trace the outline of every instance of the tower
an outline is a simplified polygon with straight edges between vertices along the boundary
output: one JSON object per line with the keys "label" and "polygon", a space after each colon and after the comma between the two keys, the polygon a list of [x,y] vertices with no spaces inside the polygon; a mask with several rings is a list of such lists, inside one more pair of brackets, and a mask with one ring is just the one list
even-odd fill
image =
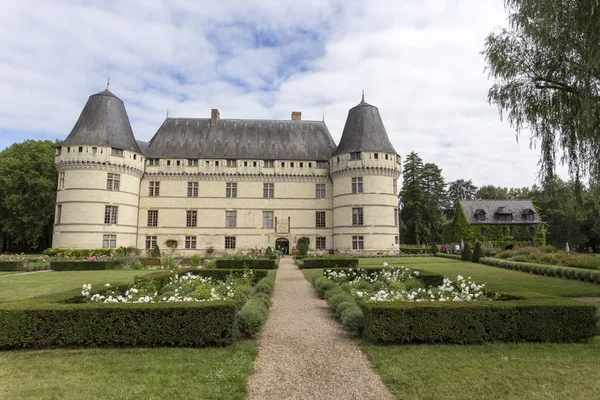
{"label": "tower", "polygon": [[57,196],[57,205],[53,239],[53,247],[81,249],[110,248],[136,246],[140,184],[144,169],[145,159],[134,137],[123,101],[107,89],[90,97],[70,134],[56,151],[55,162],[59,177]]}
{"label": "tower", "polygon": [[398,224],[397,183],[400,173],[400,158],[391,144],[377,108],[365,102],[363,94],[363,100],[349,111],[340,142],[330,159],[330,172],[333,183],[333,207],[334,247],[340,249],[350,249],[357,252],[392,252],[398,250]]}

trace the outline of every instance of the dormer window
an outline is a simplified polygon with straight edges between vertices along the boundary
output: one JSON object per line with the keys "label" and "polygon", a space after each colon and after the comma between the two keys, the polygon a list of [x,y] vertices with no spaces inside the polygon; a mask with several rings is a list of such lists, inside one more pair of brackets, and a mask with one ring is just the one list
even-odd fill
{"label": "dormer window", "polygon": [[527,210],[523,210],[522,215],[522,219],[529,222],[534,222],[535,218],[535,213],[534,211],[530,209],[525,209]]}
{"label": "dormer window", "polygon": [[496,214],[499,222],[512,222],[513,220],[513,215],[511,214],[505,213],[503,214]]}
{"label": "dormer window", "polygon": [[486,212],[481,209],[479,209],[475,211],[475,220],[479,222],[485,221],[486,219]]}
{"label": "dormer window", "polygon": [[360,160],[361,158],[361,152],[352,152],[354,153],[350,153],[350,160]]}
{"label": "dormer window", "polygon": [[123,157],[123,149],[111,148],[111,154],[112,156],[116,156]]}

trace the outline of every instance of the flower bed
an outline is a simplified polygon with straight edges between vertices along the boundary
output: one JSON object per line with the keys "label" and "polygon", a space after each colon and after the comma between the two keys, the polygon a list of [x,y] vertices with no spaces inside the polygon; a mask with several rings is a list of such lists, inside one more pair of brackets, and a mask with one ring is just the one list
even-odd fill
{"label": "flower bed", "polygon": [[[441,285],[426,287],[418,279],[420,272],[400,267],[375,270],[353,269],[324,270],[324,276],[313,281],[320,297],[325,298],[346,329],[352,332],[360,333],[368,340],[392,343],[481,343],[491,341],[515,342],[528,341],[574,342],[593,337],[597,334],[597,319],[595,307],[563,299],[535,299],[500,301],[503,297],[485,292],[485,284],[478,284],[459,275],[454,283],[445,277]],[[360,306],[360,315],[355,309]],[[353,310],[352,315],[346,310]]]}

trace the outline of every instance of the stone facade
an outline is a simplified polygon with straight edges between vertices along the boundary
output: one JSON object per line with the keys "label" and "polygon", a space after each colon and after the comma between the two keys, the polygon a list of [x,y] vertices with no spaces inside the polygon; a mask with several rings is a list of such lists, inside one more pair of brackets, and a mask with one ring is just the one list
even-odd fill
{"label": "stone facade", "polygon": [[[360,113],[376,113],[375,122],[367,120],[366,126],[355,127],[356,122],[347,122],[340,145],[336,147],[323,121],[302,121],[299,113],[294,113],[291,121],[220,120],[220,114],[214,109],[210,119],[167,120],[149,143],[135,142],[122,101],[107,90],[90,97],[74,129],[55,154],[59,178],[53,247],[74,249],[131,246],[147,249],[157,244],[164,250],[168,239],[178,240],[177,254],[187,255],[202,252],[211,245],[218,252],[247,252],[257,248],[294,246],[300,237],[309,236],[311,250],[321,252],[336,249],[340,251],[385,253],[398,251],[397,182],[400,171],[400,158],[391,145],[376,108],[363,102],[349,111],[349,121],[354,117],[362,121]],[[283,143],[273,143],[273,153],[269,153],[268,144],[241,146],[250,135],[261,135],[261,129],[269,130],[274,142],[281,133]],[[285,143],[285,134],[304,138],[304,143]],[[223,155],[223,148],[231,145],[234,139],[237,146]],[[206,142],[214,141],[213,150],[207,149]],[[181,143],[182,149],[172,147],[173,143]],[[187,132],[180,132],[184,122]]]}

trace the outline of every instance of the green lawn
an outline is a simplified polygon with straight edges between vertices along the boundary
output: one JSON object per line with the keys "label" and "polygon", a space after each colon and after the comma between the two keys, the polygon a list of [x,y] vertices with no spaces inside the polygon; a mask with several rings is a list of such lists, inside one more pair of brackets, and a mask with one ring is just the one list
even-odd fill
{"label": "green lawn", "polygon": [[[469,276],[477,283],[485,283],[490,290],[503,292],[522,293],[536,293],[547,296],[572,297],[600,297],[600,285],[592,283],[536,275],[473,263],[436,257],[402,257],[398,258],[368,258],[360,259],[359,266],[363,268],[376,267],[381,267],[384,261],[391,266],[403,266],[408,268],[421,269],[431,272],[441,274],[455,281],[457,275]],[[309,281],[315,275],[322,275],[322,268],[313,270],[302,270]]]}
{"label": "green lawn", "polygon": [[153,270],[103,270],[97,271],[42,272],[27,274],[16,274],[0,276],[0,302],[14,301],[27,299],[43,295],[47,295],[81,288],[84,283],[96,284],[102,284],[106,283],[117,284],[132,283],[135,276],[156,272]]}
{"label": "green lawn", "polygon": [[20,351],[0,352],[0,398],[7,400],[16,399],[156,399],[246,399],[246,380],[253,371],[253,362],[258,353],[258,344],[253,341],[244,341],[226,348],[184,349],[109,349]]}
{"label": "green lawn", "polygon": [[585,344],[491,344],[472,346],[448,345],[418,345],[390,346],[376,345],[365,342],[360,345],[374,369],[382,378],[398,399],[443,399],[447,400],[472,399],[538,400],[565,399],[575,400],[600,399],[600,339],[593,343]]}

